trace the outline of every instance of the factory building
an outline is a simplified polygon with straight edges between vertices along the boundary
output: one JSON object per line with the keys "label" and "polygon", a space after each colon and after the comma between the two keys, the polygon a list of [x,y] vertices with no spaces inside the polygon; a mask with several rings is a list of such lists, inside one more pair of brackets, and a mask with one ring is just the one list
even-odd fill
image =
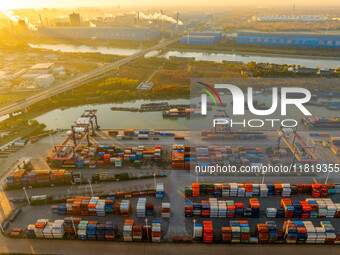
{"label": "factory building", "polygon": [[40,64],[36,64],[31,67],[29,73],[32,74],[46,74],[51,72],[53,68],[54,63],[38,63]]}
{"label": "factory building", "polygon": [[156,29],[152,28],[140,27],[59,27],[57,28],[42,28],[38,30],[38,35],[42,37],[67,38],[77,38],[88,39],[92,38],[101,39],[126,40],[139,41],[145,41],[157,39],[161,37],[161,32]]}
{"label": "factory building", "polygon": [[51,74],[42,74],[38,76],[34,79],[37,86],[42,87],[46,87],[44,88],[51,86],[55,81],[55,79],[53,75]]}
{"label": "factory building", "polygon": [[299,33],[301,34],[289,33],[270,33],[248,32],[239,32],[237,36],[237,44],[253,44],[258,45],[281,46],[292,46],[315,47],[340,48],[340,35],[312,34],[307,34]]}
{"label": "factory building", "polygon": [[202,45],[212,45],[219,41],[221,39],[222,35],[222,33],[206,32],[194,32],[187,35],[185,35],[180,38],[180,43],[183,44]]}

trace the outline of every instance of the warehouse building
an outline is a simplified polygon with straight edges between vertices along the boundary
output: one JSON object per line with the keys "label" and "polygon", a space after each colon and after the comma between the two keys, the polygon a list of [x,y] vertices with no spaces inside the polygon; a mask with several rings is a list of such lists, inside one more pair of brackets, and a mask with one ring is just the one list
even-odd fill
{"label": "warehouse building", "polygon": [[318,34],[306,34],[284,33],[270,33],[248,32],[239,32],[237,36],[237,44],[253,44],[257,45],[280,46],[292,46],[315,47],[340,48],[340,35]]}
{"label": "warehouse building", "polygon": [[183,44],[202,45],[212,45],[219,41],[221,39],[222,35],[222,33],[208,32],[194,32],[187,35],[185,35],[180,38],[180,43]]}
{"label": "warehouse building", "polygon": [[139,41],[145,41],[157,39],[161,37],[161,32],[156,29],[152,28],[140,27],[59,27],[57,28],[42,28],[38,30],[38,35],[42,37],[67,38],[77,38],[88,39],[92,38],[99,39],[126,40]]}
{"label": "warehouse building", "polygon": [[45,88],[51,86],[55,81],[55,79],[53,75],[51,74],[42,74],[36,77],[35,78],[35,82],[37,86],[43,87]]}
{"label": "warehouse building", "polygon": [[53,68],[54,64],[52,63],[39,63],[34,65],[30,68],[29,73],[32,74],[46,74],[51,72]]}

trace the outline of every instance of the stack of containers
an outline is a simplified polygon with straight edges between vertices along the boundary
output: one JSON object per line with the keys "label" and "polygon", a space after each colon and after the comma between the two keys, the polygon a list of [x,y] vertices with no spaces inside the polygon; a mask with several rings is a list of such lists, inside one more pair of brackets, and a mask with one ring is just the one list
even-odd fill
{"label": "stack of containers", "polygon": [[300,203],[302,207],[302,211],[301,218],[310,218],[312,210],[312,208],[308,202],[306,201],[300,201]]}
{"label": "stack of containers", "polygon": [[129,217],[131,209],[131,205],[129,200],[122,200],[120,204],[120,213],[122,217]]}
{"label": "stack of containers", "polygon": [[107,197],[107,199],[105,201],[105,212],[108,214],[113,214],[113,209],[115,198],[113,197]]}
{"label": "stack of containers", "polygon": [[230,221],[231,230],[232,234],[231,242],[234,243],[240,243],[241,239],[241,229],[239,221]]}
{"label": "stack of containers", "polygon": [[244,184],[237,184],[238,188],[238,189],[237,193],[238,192],[237,196],[240,197],[244,197],[246,192]]}
{"label": "stack of containers", "polygon": [[138,242],[142,241],[143,233],[143,226],[141,225],[134,225],[133,228],[133,233],[132,235],[133,241],[137,241]]}
{"label": "stack of containers", "polygon": [[293,219],[294,218],[301,218],[302,212],[302,206],[300,202],[298,201],[293,201],[292,204],[294,207]]}
{"label": "stack of containers", "polygon": [[96,227],[96,236],[97,240],[105,240],[105,224],[97,224]]}
{"label": "stack of containers", "polygon": [[185,217],[192,217],[193,215],[193,204],[190,202],[185,202]]}
{"label": "stack of containers", "polygon": [[96,212],[97,216],[101,217],[105,217],[106,213],[105,212],[105,200],[98,200],[97,204],[96,205]]}
{"label": "stack of containers", "polygon": [[33,238],[37,237],[35,235],[35,225],[31,224],[30,223],[27,227],[27,237],[29,238]]}
{"label": "stack of containers", "polygon": [[192,183],[191,187],[192,189],[192,196],[195,197],[199,197],[200,193],[200,184],[198,183]]}
{"label": "stack of containers", "polygon": [[230,186],[230,191],[229,195],[232,197],[236,197],[237,195],[238,187],[237,183],[231,183]]}
{"label": "stack of containers", "polygon": [[260,194],[260,184],[252,184],[253,194],[255,196],[259,196]]}
{"label": "stack of containers", "polygon": [[268,229],[268,242],[270,243],[274,243],[278,240],[278,236],[276,224],[274,221],[266,221],[265,224],[267,225]]}
{"label": "stack of containers", "polygon": [[34,235],[35,233],[36,238],[44,238],[44,234],[43,231],[48,222],[49,222],[48,219],[39,219],[35,224]]}
{"label": "stack of containers", "polygon": [[337,211],[337,209],[335,205],[330,198],[324,198],[325,203],[327,208],[327,211],[326,218],[334,218]]}
{"label": "stack of containers", "polygon": [[133,241],[133,237],[132,236],[134,220],[126,219],[123,226],[123,237],[124,241],[132,242]]}
{"label": "stack of containers", "polygon": [[323,199],[315,199],[316,203],[317,201],[318,209],[318,217],[321,218],[326,218],[328,212],[326,203],[325,202]]}
{"label": "stack of containers", "polygon": [[92,216],[96,216],[96,205],[99,199],[98,197],[91,197],[90,201],[89,202],[88,207],[89,215]]}
{"label": "stack of containers", "polygon": [[95,221],[89,221],[87,226],[87,230],[86,232],[88,241],[89,240],[96,240],[96,228],[97,222]]}
{"label": "stack of containers", "polygon": [[285,235],[285,239],[286,243],[296,243],[297,241],[297,228],[294,223],[293,221],[285,221],[284,224],[283,228]]}
{"label": "stack of containers", "polygon": [[223,185],[222,183],[222,197],[229,197],[230,195],[230,185],[228,183],[224,183]]}
{"label": "stack of containers", "polygon": [[335,216],[336,218],[340,218],[340,203],[336,203],[334,204],[336,208],[336,212]]}
{"label": "stack of containers", "polygon": [[253,218],[258,218],[259,216],[260,204],[258,200],[259,199],[254,198],[250,198],[249,201],[250,206],[252,211],[251,216]]}
{"label": "stack of containers", "polygon": [[146,198],[140,198],[142,197],[138,198],[137,207],[137,217],[142,218],[144,218],[146,215]]}
{"label": "stack of containers", "polygon": [[157,183],[156,188],[156,198],[161,199],[164,197],[164,187],[163,183]]}
{"label": "stack of containers", "polygon": [[87,238],[87,229],[88,221],[86,221],[82,220],[82,222],[81,220],[78,226],[78,232],[77,230],[78,239],[82,240],[86,240]]}
{"label": "stack of containers", "polygon": [[319,216],[318,209],[318,203],[314,200],[316,199],[310,198],[306,198],[306,203],[307,201],[311,209],[311,211],[309,217],[309,218],[314,219],[318,217]]}
{"label": "stack of containers", "polygon": [[[268,189],[267,194],[270,195],[274,195],[275,194],[274,189],[274,185],[272,184],[268,184],[266,185],[267,187],[267,191]],[[278,194],[279,193],[278,195],[282,194],[281,193],[279,190]],[[281,184],[280,187],[282,188]]]}
{"label": "stack of containers", "polygon": [[305,221],[303,222],[306,229],[307,237],[306,243],[315,243],[317,237],[315,228],[312,222],[310,221]]}
{"label": "stack of containers", "polygon": [[201,201],[202,209],[202,217],[210,217],[210,205],[209,201],[203,201],[205,200]]}
{"label": "stack of containers", "polygon": [[232,238],[232,227],[222,227],[222,241],[225,242],[231,242]]}
{"label": "stack of containers", "polygon": [[336,239],[335,229],[329,221],[321,221],[320,224],[320,226],[324,228],[326,236],[325,243],[329,244],[333,244]]}
{"label": "stack of containers", "polygon": [[194,203],[193,206],[193,216],[201,216],[202,214],[202,208],[201,203]]}
{"label": "stack of containers", "polygon": [[214,184],[214,196],[217,197],[222,197],[222,184],[221,184],[218,183]]}
{"label": "stack of containers", "polygon": [[297,229],[297,242],[300,243],[305,243],[307,239],[307,231],[303,222],[301,221],[294,221],[294,223]]}
{"label": "stack of containers", "polygon": [[291,193],[291,189],[290,184],[282,184],[282,194],[281,192],[282,197],[290,197]]}
{"label": "stack of containers", "polygon": [[228,200],[226,201],[227,209],[227,218],[233,218],[235,217],[235,213],[236,209],[235,204],[233,200]]}
{"label": "stack of containers", "polygon": [[55,223],[51,222],[48,222],[43,230],[43,232],[44,238],[53,239],[52,228],[53,230],[53,224]]}
{"label": "stack of containers", "polygon": [[219,210],[217,200],[216,198],[209,198],[210,210],[210,218],[217,218],[218,216],[218,208]]}
{"label": "stack of containers", "polygon": [[249,184],[245,184],[245,193],[246,191],[245,196],[248,197],[252,197],[253,195],[253,185],[248,183]]}
{"label": "stack of containers", "polygon": [[175,145],[173,146],[172,155],[172,168],[177,169],[184,169],[184,163],[185,159],[184,150],[184,146],[182,145]]}
{"label": "stack of containers", "polygon": [[153,220],[152,225],[152,234],[151,232],[152,238],[152,242],[160,242],[161,240],[161,220]]}
{"label": "stack of containers", "polygon": [[268,195],[268,189],[266,184],[261,184],[259,185],[260,191],[260,197],[267,197]]}
{"label": "stack of containers", "polygon": [[275,208],[266,208],[266,216],[269,218],[276,218],[277,213],[277,209]]}
{"label": "stack of containers", "polygon": [[63,226],[64,222],[64,220],[55,220],[55,222],[53,224],[53,228],[52,232],[53,238],[60,239],[62,239],[65,233]]}
{"label": "stack of containers", "polygon": [[114,240],[115,237],[116,227],[114,223],[115,222],[109,221],[107,221],[105,225],[105,239],[108,240]]}
{"label": "stack of containers", "polygon": [[213,230],[212,221],[203,221],[203,242],[206,243],[212,243],[213,241]]}
{"label": "stack of containers", "polygon": [[244,243],[249,243],[250,241],[250,228],[248,222],[249,221],[239,221],[240,225],[241,235],[240,239],[241,241],[239,242]]}
{"label": "stack of containers", "polygon": [[315,242],[315,243],[320,244],[321,244],[325,243],[326,237],[326,232],[325,228],[321,227],[315,227],[316,237],[317,235]]}
{"label": "stack of containers", "polygon": [[292,218],[294,213],[294,207],[290,199],[281,199],[281,207],[284,209],[285,213],[285,218]]}
{"label": "stack of containers", "polygon": [[257,224],[256,233],[257,231],[258,241],[260,243],[267,243],[269,239],[269,233],[268,226],[265,224]]}
{"label": "stack of containers", "polygon": [[189,197],[193,196],[192,187],[188,186],[185,186],[185,197]]}
{"label": "stack of containers", "polygon": [[235,217],[243,217],[244,215],[243,203],[235,203]]}
{"label": "stack of containers", "polygon": [[170,203],[162,203],[162,218],[170,218]]}
{"label": "stack of containers", "polygon": [[202,238],[203,234],[203,227],[202,223],[194,223],[194,232],[193,237],[196,238]]}
{"label": "stack of containers", "polygon": [[150,215],[148,216],[153,215],[154,215],[154,204],[152,203],[146,203],[146,215]]}
{"label": "stack of containers", "polygon": [[220,218],[224,218],[226,217],[227,209],[225,201],[218,201],[218,217]]}

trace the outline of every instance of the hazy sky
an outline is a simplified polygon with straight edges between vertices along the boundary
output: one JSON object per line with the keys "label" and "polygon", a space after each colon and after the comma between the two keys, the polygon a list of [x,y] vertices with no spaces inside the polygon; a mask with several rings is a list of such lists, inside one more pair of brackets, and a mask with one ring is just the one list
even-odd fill
{"label": "hazy sky", "polygon": [[[177,6],[188,6],[199,7],[200,5],[209,6],[213,7],[219,5],[239,5],[243,4],[260,5],[274,5],[275,0],[236,0],[238,1],[230,0],[215,0],[211,2],[204,0],[133,0],[0,0],[0,8],[3,9],[32,8],[41,8],[46,7],[50,8],[54,7],[58,8],[63,7],[73,7],[96,6],[115,6],[118,4],[122,6],[122,7],[127,6],[131,7],[131,5],[146,6]],[[319,0],[286,0],[278,2],[278,5],[291,5],[296,4],[296,6],[325,5],[323,4],[332,5],[340,5],[340,0],[328,0],[324,2],[320,2]]]}

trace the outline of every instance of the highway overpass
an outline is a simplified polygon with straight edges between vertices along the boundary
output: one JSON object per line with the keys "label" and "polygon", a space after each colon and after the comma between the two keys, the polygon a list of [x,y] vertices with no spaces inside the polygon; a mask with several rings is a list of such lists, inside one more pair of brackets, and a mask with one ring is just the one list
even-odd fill
{"label": "highway overpass", "polygon": [[86,84],[102,78],[113,71],[117,68],[128,63],[137,59],[152,51],[160,49],[179,40],[179,38],[175,38],[158,44],[149,48],[136,53],[132,55],[117,61],[111,64],[100,67],[86,73],[78,76],[70,80],[60,84],[56,87],[53,87],[37,93],[18,102],[14,102],[0,107],[0,116],[2,116],[24,110],[28,107],[41,101],[57,95],[64,92]]}

